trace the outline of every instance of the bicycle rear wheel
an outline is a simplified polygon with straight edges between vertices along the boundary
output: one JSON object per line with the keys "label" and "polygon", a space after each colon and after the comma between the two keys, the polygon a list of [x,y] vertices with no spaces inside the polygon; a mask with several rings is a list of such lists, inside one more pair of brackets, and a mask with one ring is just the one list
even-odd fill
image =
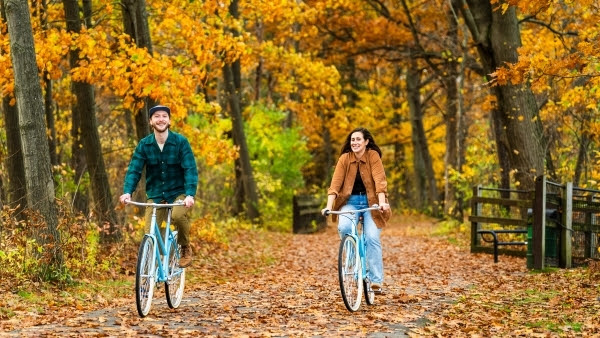
{"label": "bicycle rear wheel", "polygon": [[180,247],[177,243],[177,235],[175,232],[173,240],[170,243],[169,258],[168,277],[165,283],[165,290],[167,302],[170,308],[177,308],[181,302],[185,285],[185,268],[179,267]]}
{"label": "bicycle rear wheel", "polygon": [[361,263],[357,244],[354,238],[347,234],[342,240],[340,244],[338,263],[338,270],[340,287],[343,300],[347,309],[352,312],[358,310],[361,301],[363,284]]}
{"label": "bicycle rear wheel", "polygon": [[365,298],[366,303],[369,305],[373,305],[374,304],[375,294],[373,290],[371,289],[370,282],[366,277],[363,281],[363,286]]}
{"label": "bicycle rear wheel", "polygon": [[136,304],[138,313],[141,317],[145,317],[150,311],[155,284],[156,278],[156,271],[155,242],[150,236],[144,236],[140,245],[137,262],[136,275],[136,282],[135,286],[136,294]]}

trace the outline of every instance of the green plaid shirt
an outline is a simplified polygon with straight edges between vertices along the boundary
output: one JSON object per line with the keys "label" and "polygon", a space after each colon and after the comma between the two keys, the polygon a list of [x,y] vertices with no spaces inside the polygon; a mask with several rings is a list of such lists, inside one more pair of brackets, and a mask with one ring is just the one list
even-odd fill
{"label": "green plaid shirt", "polygon": [[133,194],[142,175],[143,168],[146,167],[146,197],[157,203],[163,200],[170,204],[181,194],[195,196],[198,182],[198,173],[195,159],[188,141],[184,136],[169,130],[168,137],[161,152],[153,133],[140,140],[134,152],[125,177],[124,188],[124,193]]}

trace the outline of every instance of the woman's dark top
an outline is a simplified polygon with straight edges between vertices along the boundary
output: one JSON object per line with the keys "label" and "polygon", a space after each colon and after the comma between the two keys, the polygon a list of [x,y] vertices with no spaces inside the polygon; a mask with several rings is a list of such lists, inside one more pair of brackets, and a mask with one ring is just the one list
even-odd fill
{"label": "woman's dark top", "polygon": [[366,189],[361,177],[360,172],[360,170],[357,170],[356,177],[353,187],[352,191],[352,195],[365,195],[366,193]]}

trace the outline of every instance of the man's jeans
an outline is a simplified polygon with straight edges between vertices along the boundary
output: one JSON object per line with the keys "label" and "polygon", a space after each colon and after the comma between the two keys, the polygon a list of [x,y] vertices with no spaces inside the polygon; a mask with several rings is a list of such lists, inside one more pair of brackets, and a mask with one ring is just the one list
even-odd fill
{"label": "man's jeans", "polygon": [[[369,211],[353,215],[339,215],[338,231],[341,239],[346,234],[352,233],[352,221],[344,216],[357,217],[363,216],[366,244],[366,258],[369,272],[367,277],[374,283],[383,283],[383,269],[382,248],[380,238],[381,229],[378,228],[372,218],[371,213],[379,211]],[[341,211],[355,210],[369,207],[366,195],[351,195],[346,205],[341,208]]]}

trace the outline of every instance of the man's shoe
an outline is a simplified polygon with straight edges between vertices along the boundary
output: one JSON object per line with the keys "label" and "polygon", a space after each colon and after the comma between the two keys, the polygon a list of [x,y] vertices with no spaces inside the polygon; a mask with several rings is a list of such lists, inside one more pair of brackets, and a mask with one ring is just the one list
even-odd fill
{"label": "man's shoe", "polygon": [[181,249],[181,256],[179,260],[179,267],[184,268],[188,267],[192,262],[193,258],[192,250],[190,246],[182,246]]}
{"label": "man's shoe", "polygon": [[382,287],[380,283],[371,283],[371,289],[372,289],[374,293],[379,294],[383,293],[382,292]]}

